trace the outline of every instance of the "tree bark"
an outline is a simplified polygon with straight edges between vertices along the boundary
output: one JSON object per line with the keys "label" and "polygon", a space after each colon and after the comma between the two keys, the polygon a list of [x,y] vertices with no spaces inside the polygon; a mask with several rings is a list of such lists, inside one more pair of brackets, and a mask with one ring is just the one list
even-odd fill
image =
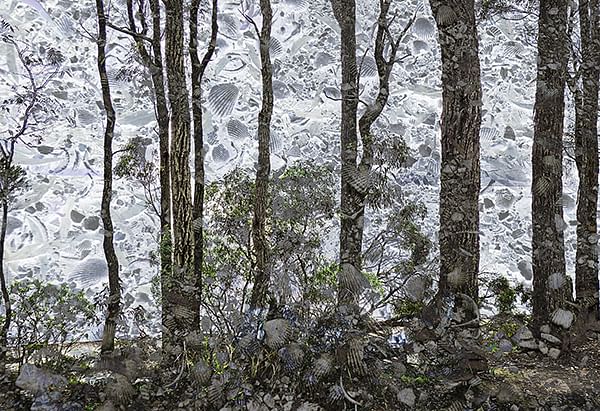
{"label": "tree bark", "polygon": [[255,198],[252,228],[252,234],[256,261],[255,266],[255,279],[250,301],[250,308],[266,308],[268,303],[271,264],[269,257],[269,247],[266,230],[267,211],[269,207],[269,180],[271,167],[270,162],[270,129],[274,103],[272,79],[272,67],[269,48],[271,38],[272,12],[270,0],[260,0],[261,13],[263,18],[262,27],[259,34],[262,82],[262,105],[258,120],[258,164],[255,183]]}
{"label": "tree bark", "polygon": [[10,328],[12,319],[12,312],[10,296],[6,279],[6,274],[4,269],[5,242],[7,230],[8,204],[6,200],[2,200],[2,222],[0,228],[0,286],[3,302],[5,309],[4,322],[0,331],[0,371],[4,372],[5,368],[6,354],[8,350],[8,332]]}
{"label": "tree bark", "polygon": [[550,322],[553,312],[568,300],[572,299],[570,280],[566,277],[564,247],[564,225],[562,205],[563,141],[564,97],[568,56],[567,41],[567,14],[568,2],[561,0],[540,0],[539,14],[537,86],[534,110],[534,135],[532,159],[533,170],[532,183],[532,212],[533,234],[532,240],[533,284],[533,315],[534,331],[538,332],[540,326]]}
{"label": "tree bark", "polygon": [[195,248],[194,253],[194,274],[196,278],[196,285],[201,297],[203,282],[203,227],[205,175],[204,168],[204,149],[202,103],[202,81],[206,69],[215,51],[218,31],[218,0],[213,0],[212,4],[211,27],[211,36],[206,53],[201,61],[199,57],[197,36],[198,30],[198,15],[200,0],[192,0],[190,11],[190,41],[189,48],[192,65],[192,104],[194,151],[194,166],[195,172],[194,187],[193,222]]}
{"label": "tree bark", "polygon": [[[160,271],[161,285],[163,280],[169,277],[172,269],[171,227],[171,198],[170,165],[169,130],[170,121],[165,90],[161,38],[161,22],[160,5],[158,0],[150,0],[149,3],[152,16],[152,36],[151,47],[152,53],[149,53],[142,38],[134,35],[136,46],[143,63],[150,70],[155,100],[155,106],[158,129],[159,149],[160,213],[160,232],[159,245]],[[132,0],[127,0],[128,18],[131,33],[138,34]],[[143,30],[141,34],[146,35],[147,25],[144,14],[144,2],[140,1],[138,14],[142,22]],[[163,309],[163,326],[167,312]]]}
{"label": "tree bark", "polygon": [[478,48],[478,38],[473,0],[429,0],[436,22],[442,57],[442,70],[443,106],[441,118],[441,143],[442,149],[439,215],[440,219],[439,241],[440,247],[440,265],[439,296],[458,293],[464,294],[478,301],[479,243],[479,224],[478,197],[480,189],[480,134],[482,97]]}
{"label": "tree bark", "polygon": [[338,275],[338,305],[344,305],[354,303],[363,289],[369,284],[361,272],[362,264],[362,248],[364,221],[364,185],[357,184],[362,179],[358,171],[357,146],[358,142],[357,119],[359,81],[356,54],[356,6],[354,0],[331,0],[334,15],[341,29],[341,64],[342,68],[340,141],[341,169],[340,226],[340,271]]}
{"label": "tree bark", "polygon": [[172,197],[173,267],[167,278],[163,279],[163,310],[167,311],[163,318],[164,325],[163,344],[167,358],[172,354],[171,349],[175,346],[182,346],[183,338],[198,328],[199,314],[199,302],[194,273],[194,235],[192,227],[193,215],[189,161],[191,146],[191,122],[184,62],[184,17],[183,0],[166,0],[166,25],[165,48],[171,128],[170,164]]}
{"label": "tree bark", "polygon": [[580,315],[587,322],[599,319],[598,296],[599,292],[598,271],[598,244],[597,219],[599,162],[598,157],[598,123],[600,68],[600,2],[596,0],[580,0],[579,7],[581,42],[581,59],[580,72],[583,86],[576,91],[575,155],[579,178],[577,214],[576,288],[576,301],[581,307]]}
{"label": "tree bark", "polygon": [[96,0],[96,4],[98,23],[98,38],[97,45],[98,49],[97,64],[101,85],[104,109],[106,113],[106,126],[104,136],[104,167],[103,178],[104,182],[101,206],[101,216],[103,223],[104,236],[103,241],[103,248],[108,269],[109,293],[107,310],[101,347],[101,354],[111,353],[114,349],[114,343],[117,321],[120,314],[121,304],[121,297],[119,271],[119,263],[114,249],[113,238],[114,232],[110,209],[112,194],[112,174],[113,170],[112,159],[113,155],[112,148],[116,118],[116,114],[112,104],[111,93],[106,70],[106,19],[103,0]]}

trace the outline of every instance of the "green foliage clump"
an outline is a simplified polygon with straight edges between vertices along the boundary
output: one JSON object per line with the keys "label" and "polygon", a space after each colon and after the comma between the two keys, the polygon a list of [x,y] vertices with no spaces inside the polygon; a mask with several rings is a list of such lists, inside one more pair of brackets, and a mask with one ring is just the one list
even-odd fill
{"label": "green foliage clump", "polygon": [[81,332],[98,321],[96,307],[85,295],[82,291],[74,291],[67,284],[57,285],[44,282],[38,279],[25,279],[11,283],[10,293],[12,297],[13,319],[9,333],[9,345],[17,350],[19,363],[30,361],[40,364],[53,359],[58,355],[63,356],[70,346],[88,335]]}
{"label": "green foliage clump", "polygon": [[424,303],[420,301],[414,301],[409,299],[405,299],[398,302],[395,306],[395,312],[398,316],[405,317],[414,317],[420,314],[424,307]]}
{"label": "green foliage clump", "polygon": [[21,166],[12,164],[9,159],[3,156],[0,156],[0,203],[10,203],[18,193],[28,187],[28,182],[25,171]]}
{"label": "green foliage clump", "polygon": [[[336,178],[331,168],[311,162],[301,162],[273,173],[270,185],[268,219],[266,226],[272,270],[275,296],[283,303],[290,303],[299,298],[321,299],[327,294],[326,289],[334,287],[337,280],[337,265],[333,264],[322,255],[322,244],[328,232],[333,226]],[[249,170],[235,169],[220,180],[207,185],[205,191],[205,216],[204,239],[205,257],[203,297],[207,304],[219,306],[228,313],[232,313],[247,302],[255,261],[252,245],[252,227],[254,200],[254,174]],[[221,321],[215,315],[214,322]]]}
{"label": "green foliage clump", "polygon": [[400,379],[404,384],[409,385],[424,385],[429,383],[430,381],[429,377],[425,375],[417,375],[413,376],[407,375],[405,374],[400,377]]}
{"label": "green foliage clump", "polygon": [[490,283],[489,288],[495,296],[496,305],[500,313],[509,313],[514,310],[517,298],[517,293],[515,289],[510,284],[509,280],[505,277],[502,276],[495,279]]}

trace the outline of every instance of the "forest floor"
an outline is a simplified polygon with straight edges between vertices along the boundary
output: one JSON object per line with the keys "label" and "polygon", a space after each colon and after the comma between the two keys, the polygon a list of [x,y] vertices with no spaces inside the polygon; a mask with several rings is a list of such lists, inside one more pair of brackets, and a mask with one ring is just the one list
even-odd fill
{"label": "forest floor", "polygon": [[[220,410],[224,411],[247,410],[251,411],[294,410],[306,411],[313,410],[447,410],[451,411],[474,410],[525,410],[572,411],[583,410],[600,411],[600,333],[590,332],[585,340],[568,352],[564,352],[556,359],[537,350],[516,348],[506,353],[487,349],[483,341],[480,347],[486,362],[485,369],[476,370],[466,378],[456,378],[456,374],[445,375],[438,373],[433,376],[431,366],[418,372],[419,366],[408,366],[412,371],[402,373],[392,378],[403,383],[389,393],[390,398],[380,405],[359,406],[349,401],[320,406],[314,397],[301,398],[291,389],[286,393],[286,385],[293,386],[286,378],[273,382],[255,384],[252,398],[241,407],[232,401],[224,402],[220,407],[206,408],[197,401],[197,389],[189,387],[171,391],[160,389],[157,382],[144,386],[138,382],[123,388],[123,384],[93,383],[90,377],[99,373],[89,366],[90,357],[75,361],[68,371],[60,372],[67,384],[58,402],[35,400],[33,395],[15,384],[18,374],[9,372],[0,377],[0,410],[56,410],[69,411],[158,410]],[[361,397],[360,381],[349,381],[347,394],[355,398]],[[114,405],[124,398],[122,405]],[[422,354],[430,355],[425,348]],[[430,376],[420,378],[414,375]]]}
{"label": "forest floor", "polygon": [[570,352],[564,353],[557,360],[533,351],[525,353],[521,352],[511,353],[490,363],[490,381],[495,382],[496,388],[495,398],[497,403],[507,405],[520,410],[600,410],[600,335],[594,333]]}

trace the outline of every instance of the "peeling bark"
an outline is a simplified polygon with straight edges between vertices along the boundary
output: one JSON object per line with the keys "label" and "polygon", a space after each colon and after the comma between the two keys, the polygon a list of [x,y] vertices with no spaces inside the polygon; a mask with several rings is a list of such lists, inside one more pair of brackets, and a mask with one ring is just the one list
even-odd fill
{"label": "peeling bark", "polygon": [[109,293],[106,316],[101,347],[101,354],[107,354],[113,352],[117,321],[121,311],[121,296],[118,259],[115,252],[113,241],[114,232],[110,209],[112,197],[112,180],[113,166],[112,159],[113,155],[112,146],[116,121],[116,114],[112,104],[111,93],[106,68],[106,33],[107,21],[105,13],[103,0],[96,0],[96,4],[98,23],[98,37],[97,44],[98,50],[97,63],[101,86],[104,108],[106,115],[106,125],[104,135],[104,156],[103,189],[101,209],[101,215],[104,233],[103,248],[108,268]]}

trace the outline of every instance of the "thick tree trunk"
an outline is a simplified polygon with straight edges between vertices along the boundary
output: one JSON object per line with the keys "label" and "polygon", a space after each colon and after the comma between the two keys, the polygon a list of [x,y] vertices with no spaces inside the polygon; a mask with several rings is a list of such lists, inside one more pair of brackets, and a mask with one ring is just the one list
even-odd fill
{"label": "thick tree trunk", "polygon": [[217,0],[213,0],[212,5],[211,28],[211,38],[206,53],[201,61],[199,57],[197,36],[198,32],[198,16],[200,0],[192,0],[190,11],[190,41],[189,48],[192,65],[192,104],[194,151],[194,167],[195,171],[193,217],[194,241],[195,245],[194,254],[194,273],[196,280],[196,284],[201,299],[203,274],[203,220],[205,175],[204,170],[204,152],[202,104],[202,80],[206,69],[215,51],[218,31],[218,17]]}
{"label": "thick tree trunk", "polygon": [[170,169],[171,173],[173,250],[173,267],[167,278],[163,278],[163,323],[164,327],[163,346],[167,358],[173,354],[172,349],[176,346],[181,346],[183,338],[198,328],[199,314],[199,302],[194,273],[194,235],[192,227],[193,215],[189,161],[191,146],[191,122],[184,64],[184,17],[183,0],[166,0],[165,4],[166,8],[166,34],[165,39],[167,76],[168,80],[168,95],[170,104],[171,124]]}
{"label": "thick tree trunk", "polygon": [[[4,268],[5,242],[7,230],[8,204],[5,199],[2,203],[2,222],[0,228],[0,287],[5,310],[4,317],[4,322],[0,331],[0,371],[4,372],[5,370],[6,355],[8,348],[8,332],[10,328],[12,319],[12,312],[10,296]],[[6,187],[6,183],[2,185]]]}
{"label": "thick tree trunk", "polygon": [[533,259],[533,311],[534,331],[538,332],[540,326],[549,322],[553,312],[571,298],[571,285],[565,271],[564,238],[564,225],[562,205],[562,183],[564,99],[568,56],[567,43],[567,14],[568,2],[561,0],[541,0],[539,11],[538,54],[538,68],[536,98],[534,110],[534,135],[532,159],[533,170],[532,187]]}
{"label": "thick tree trunk", "polygon": [[341,166],[340,239],[340,271],[338,275],[338,304],[342,305],[354,303],[360,293],[368,283],[361,272],[362,264],[362,247],[364,224],[364,212],[365,184],[360,184],[367,176],[359,176],[357,153],[358,136],[357,131],[357,116],[359,79],[356,55],[356,6],[354,0],[331,0],[334,15],[341,29],[341,55],[342,77],[341,93],[342,99],[340,133]]}
{"label": "thick tree trunk", "polygon": [[440,255],[440,268],[439,295],[444,296],[450,293],[462,293],[478,301],[479,243],[479,224],[478,197],[480,189],[480,146],[479,137],[481,122],[481,113],[482,95],[480,77],[480,65],[478,53],[478,38],[473,0],[429,0],[436,21],[442,57],[443,106],[441,120],[441,143],[442,149],[440,207],[440,229],[439,233]]}
{"label": "thick tree trunk", "polygon": [[104,108],[107,118],[104,136],[104,171],[103,176],[104,182],[101,207],[101,215],[104,233],[103,247],[108,269],[109,291],[107,310],[101,348],[101,353],[111,353],[114,349],[114,342],[116,330],[116,325],[120,312],[121,307],[120,302],[121,298],[118,260],[115,251],[113,241],[113,226],[110,209],[112,194],[112,176],[113,170],[112,159],[113,155],[112,146],[116,117],[111,98],[110,86],[108,80],[106,68],[106,19],[103,0],[96,0],[96,4],[98,23],[98,48],[97,65],[100,78]]}
{"label": "thick tree trunk", "polygon": [[598,157],[598,123],[600,68],[600,2],[596,0],[580,0],[579,8],[582,55],[580,69],[582,88],[576,92],[575,154],[579,178],[577,217],[576,285],[577,302],[582,308],[583,321],[587,322],[599,319],[598,295],[599,291],[598,272],[598,256],[597,219],[599,162]]}
{"label": "thick tree trunk", "polygon": [[263,19],[262,26],[259,37],[260,45],[262,84],[262,105],[258,120],[258,164],[255,183],[255,198],[252,233],[256,261],[255,268],[255,279],[250,301],[250,308],[266,308],[268,303],[271,264],[269,257],[269,247],[266,230],[267,211],[269,207],[269,180],[271,167],[270,162],[270,129],[274,103],[272,79],[272,66],[269,51],[271,37],[272,15],[270,0],[260,0],[260,6]]}

